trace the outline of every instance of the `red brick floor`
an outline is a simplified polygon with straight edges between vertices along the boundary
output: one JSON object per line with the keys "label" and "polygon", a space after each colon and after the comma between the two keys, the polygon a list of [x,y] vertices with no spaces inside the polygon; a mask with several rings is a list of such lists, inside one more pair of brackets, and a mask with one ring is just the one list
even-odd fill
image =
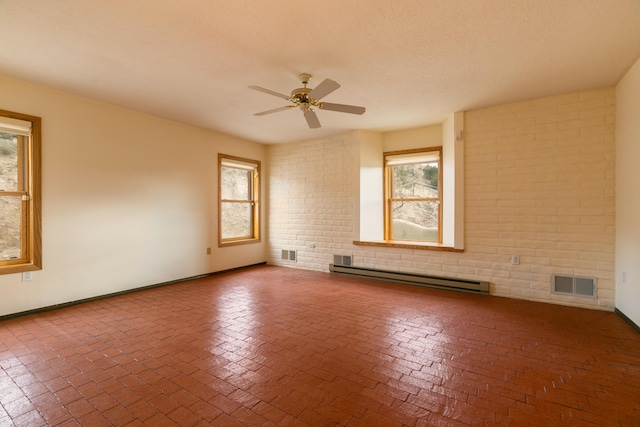
{"label": "red brick floor", "polygon": [[422,426],[501,425],[640,426],[640,335],[614,313],[423,288],[293,269],[262,266],[0,322],[0,425],[167,426],[213,425],[218,426]]}

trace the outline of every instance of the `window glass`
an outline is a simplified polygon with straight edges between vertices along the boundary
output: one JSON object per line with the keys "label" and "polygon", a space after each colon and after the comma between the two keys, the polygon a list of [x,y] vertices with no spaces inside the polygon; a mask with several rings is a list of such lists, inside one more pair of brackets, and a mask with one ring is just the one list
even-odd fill
{"label": "window glass", "polygon": [[24,258],[22,241],[23,219],[23,211],[21,198],[17,196],[5,196],[0,198],[0,261],[5,260],[11,260]]}
{"label": "window glass", "polygon": [[251,171],[224,166],[222,168],[222,198],[229,200],[250,200],[251,180]]}
{"label": "window glass", "polygon": [[436,243],[441,243],[441,158],[439,149],[425,149],[425,151],[417,150],[406,152],[385,153],[386,170],[385,177],[386,194],[385,225],[387,240],[397,240]]}
{"label": "window glass", "polygon": [[15,134],[6,132],[0,132],[0,191],[18,191],[19,164],[18,147],[18,140],[19,136]]}
{"label": "window glass", "polygon": [[251,205],[248,203],[237,203],[223,202],[222,207],[222,213],[221,220],[223,224],[222,231],[222,239],[245,238],[251,238]]}
{"label": "window glass", "polygon": [[219,246],[235,244],[251,243],[259,240],[259,188],[260,162],[219,154]]}
{"label": "window glass", "polygon": [[401,165],[391,166],[391,170],[393,183],[392,190],[392,197],[403,198],[437,198],[439,189],[438,184],[438,180],[439,170],[437,161],[430,163],[424,163]]}

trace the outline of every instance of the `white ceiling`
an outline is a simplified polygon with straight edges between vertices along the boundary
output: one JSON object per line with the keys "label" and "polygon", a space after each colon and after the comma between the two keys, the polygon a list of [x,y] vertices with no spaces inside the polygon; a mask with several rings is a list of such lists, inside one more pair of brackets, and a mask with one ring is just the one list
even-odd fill
{"label": "white ceiling", "polygon": [[[291,142],[340,133],[352,129],[389,130],[438,123],[454,112],[579,90],[615,85],[640,56],[640,0],[327,0],[312,2],[293,0],[0,0],[0,73],[178,121],[265,143]],[[366,106],[367,112],[362,116],[319,110],[322,129],[309,129],[300,110],[295,109],[259,117],[252,114],[286,105],[287,101],[247,88],[254,84],[286,94],[299,85],[298,73],[312,73],[311,88],[329,77],[343,86],[323,99],[328,102]]]}

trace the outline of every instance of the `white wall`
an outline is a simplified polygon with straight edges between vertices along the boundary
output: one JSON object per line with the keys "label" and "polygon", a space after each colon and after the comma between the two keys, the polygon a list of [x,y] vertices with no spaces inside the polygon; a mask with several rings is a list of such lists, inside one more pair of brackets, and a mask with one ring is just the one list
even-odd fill
{"label": "white wall", "polygon": [[358,191],[354,194],[356,210],[354,214],[355,230],[354,240],[384,240],[384,233],[383,220],[384,216],[383,203],[383,195],[380,190],[383,186],[383,172],[381,166],[383,162],[383,135],[378,132],[357,131],[355,135],[354,142],[356,146],[354,152],[354,162],[352,166],[356,180],[360,184],[353,187]]}
{"label": "white wall", "polygon": [[640,168],[638,163],[640,159],[640,59],[618,84],[616,90],[617,107],[616,124],[616,231],[615,306],[637,325],[640,325]]}
{"label": "white wall", "polygon": [[442,125],[443,171],[443,204],[442,208],[443,222],[443,245],[460,250],[464,249],[464,112],[456,112],[444,121]]}
{"label": "white wall", "polygon": [[[270,192],[270,222],[273,239],[269,241],[268,263],[327,271],[333,254],[352,254],[356,266],[490,281],[493,295],[609,310],[614,308],[615,188],[614,155],[615,89],[606,89],[586,91],[467,112],[464,118],[465,251],[461,253],[426,250],[353,245],[357,222],[350,207],[358,202],[352,194],[358,194],[352,168],[360,141],[357,133],[293,144],[269,146],[267,150],[272,186],[279,190]],[[551,294],[551,273],[597,276],[599,296],[594,299]],[[384,150],[414,148],[416,140],[426,146],[440,145],[440,126],[384,134]],[[297,263],[280,260],[280,249],[298,249],[302,255]],[[511,265],[511,255],[520,255],[520,265]]]}
{"label": "white wall", "polygon": [[383,149],[385,152],[406,150],[415,148],[436,147],[441,146],[443,141],[442,126],[438,125],[423,126],[416,128],[387,132],[383,133]]}
{"label": "white wall", "polygon": [[[213,226],[217,218],[217,152],[264,161],[264,146],[39,86],[0,76],[0,108],[42,117],[42,193],[43,269],[32,273],[32,282],[21,282],[21,274],[0,275],[0,315],[4,315],[143,286],[256,263],[264,261],[265,243],[226,248],[224,252],[217,247],[217,229]],[[206,247],[212,247],[213,255],[206,255]]]}

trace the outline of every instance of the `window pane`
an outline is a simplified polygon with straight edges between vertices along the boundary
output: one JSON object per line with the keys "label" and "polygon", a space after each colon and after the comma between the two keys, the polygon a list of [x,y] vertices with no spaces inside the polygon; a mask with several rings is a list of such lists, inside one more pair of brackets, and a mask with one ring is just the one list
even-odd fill
{"label": "window pane", "polygon": [[250,200],[250,186],[252,171],[241,169],[225,167],[221,167],[222,192],[221,196],[223,200]]}
{"label": "window pane", "polygon": [[21,253],[22,237],[21,233],[22,223],[22,204],[21,197],[17,196],[2,196],[0,199],[0,261],[21,258]]}
{"label": "window pane", "polygon": [[251,221],[252,213],[252,203],[227,203],[223,202],[221,205],[222,225],[222,239],[253,237]]}
{"label": "window pane", "polygon": [[9,133],[0,132],[0,191],[18,191],[18,140],[17,135]]}
{"label": "window pane", "polygon": [[392,181],[391,198],[438,198],[438,162],[430,162],[432,163],[410,164],[392,166]]}
{"label": "window pane", "polygon": [[405,240],[431,242],[438,243],[438,222],[439,210],[437,202],[420,202],[403,201],[401,202],[392,202],[392,240]]}

